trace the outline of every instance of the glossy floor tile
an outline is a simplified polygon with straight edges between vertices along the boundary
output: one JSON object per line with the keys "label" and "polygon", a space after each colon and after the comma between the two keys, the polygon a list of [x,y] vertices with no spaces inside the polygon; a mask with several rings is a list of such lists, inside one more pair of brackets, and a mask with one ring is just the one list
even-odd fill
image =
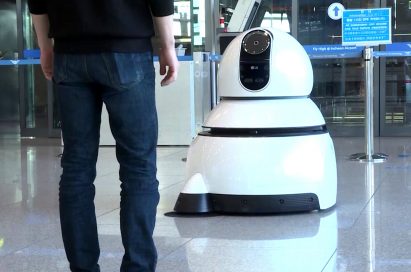
{"label": "glossy floor tile", "polygon": [[[212,272],[266,272],[276,271],[297,272],[369,272],[373,271],[390,272],[411,271],[411,153],[411,138],[376,138],[375,150],[389,155],[388,162],[377,164],[347,161],[349,155],[364,151],[364,143],[362,138],[334,138],[338,171],[338,186],[337,205],[332,209],[322,212],[258,216],[239,216],[219,215],[196,217],[171,217],[164,214],[172,211],[177,197],[184,184],[186,147],[159,147],[158,152],[158,176],[161,196],[154,235],[159,255],[157,271],[164,272]],[[57,139],[19,139],[11,134],[0,138],[0,272],[69,271],[61,239],[58,211],[58,182],[61,171],[59,162],[62,149]],[[98,173],[95,184],[97,189],[96,208],[101,249],[100,264],[103,272],[118,272],[123,252],[119,227],[119,196],[118,165],[113,147],[102,147],[99,154]]]}

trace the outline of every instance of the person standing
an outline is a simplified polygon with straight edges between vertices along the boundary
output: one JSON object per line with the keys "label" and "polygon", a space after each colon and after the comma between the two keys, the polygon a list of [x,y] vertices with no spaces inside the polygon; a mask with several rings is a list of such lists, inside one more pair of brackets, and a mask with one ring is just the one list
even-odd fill
{"label": "person standing", "polygon": [[111,131],[116,141],[116,156],[120,166],[119,174],[121,183],[120,221],[122,241],[125,251],[119,271],[155,271],[157,254],[153,238],[157,205],[159,201],[158,183],[156,175],[157,115],[155,105],[155,75],[152,52],[151,37],[156,33],[159,38],[161,49],[159,54],[160,74],[164,76],[160,85],[169,85],[176,79],[179,67],[174,47],[174,38],[172,29],[174,6],[173,0],[28,0],[29,9],[31,13],[41,53],[41,66],[46,78],[53,81],[60,109],[64,148],[61,164],[63,169],[59,186],[59,205],[62,236],[71,271],[101,271],[98,262],[100,252],[94,202],[95,191],[96,163],[98,154],[101,113],[103,102],[108,110]]}

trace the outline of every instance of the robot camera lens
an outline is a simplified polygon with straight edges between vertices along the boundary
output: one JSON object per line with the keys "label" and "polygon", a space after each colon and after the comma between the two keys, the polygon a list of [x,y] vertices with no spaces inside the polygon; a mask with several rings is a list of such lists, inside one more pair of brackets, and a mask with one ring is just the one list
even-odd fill
{"label": "robot camera lens", "polygon": [[265,31],[260,30],[256,30],[249,33],[244,37],[243,42],[243,49],[248,53],[254,55],[260,54],[266,51],[270,45],[271,41],[270,35]]}

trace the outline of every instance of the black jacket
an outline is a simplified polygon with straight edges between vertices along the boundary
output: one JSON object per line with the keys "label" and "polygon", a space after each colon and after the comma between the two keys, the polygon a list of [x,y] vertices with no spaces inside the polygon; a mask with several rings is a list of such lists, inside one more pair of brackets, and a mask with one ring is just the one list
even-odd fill
{"label": "black jacket", "polygon": [[49,36],[54,39],[54,51],[61,53],[85,53],[108,52],[141,52],[151,50],[150,38],[154,35],[154,30],[151,13],[157,17],[167,16],[173,14],[174,10],[173,0],[28,0],[29,9],[32,14],[47,14],[50,22],[50,29]]}

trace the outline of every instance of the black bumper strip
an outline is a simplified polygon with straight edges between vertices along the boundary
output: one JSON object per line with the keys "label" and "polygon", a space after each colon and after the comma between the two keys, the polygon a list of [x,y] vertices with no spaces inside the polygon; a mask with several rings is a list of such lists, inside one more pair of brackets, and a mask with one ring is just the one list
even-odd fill
{"label": "black bumper strip", "polygon": [[278,213],[301,212],[307,211],[320,210],[319,200],[316,194],[312,193],[277,195],[236,195],[214,194],[190,194],[180,193],[174,208],[175,213],[187,213],[191,214],[196,213],[210,213],[214,212],[221,213],[234,213],[257,214]]}
{"label": "black bumper strip", "polygon": [[212,137],[279,137],[302,136],[315,135],[329,133],[325,125],[320,126],[301,127],[293,128],[209,128],[209,130],[197,134],[201,136]]}

